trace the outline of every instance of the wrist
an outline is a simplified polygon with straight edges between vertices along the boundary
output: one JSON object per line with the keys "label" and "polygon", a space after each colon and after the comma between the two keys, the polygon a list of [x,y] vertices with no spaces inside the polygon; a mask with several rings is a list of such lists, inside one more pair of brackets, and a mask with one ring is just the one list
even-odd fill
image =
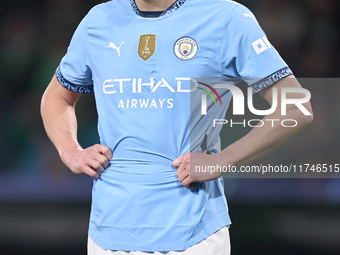
{"label": "wrist", "polygon": [[67,160],[71,157],[72,157],[71,155],[78,152],[80,152],[84,149],[79,145],[74,145],[76,146],[71,146],[65,147],[59,150],[58,151],[60,157],[63,162],[69,161]]}
{"label": "wrist", "polygon": [[223,151],[212,155],[211,156],[213,157],[212,161],[215,162],[213,163],[219,166],[231,167],[235,165],[235,163],[232,157],[233,156],[228,155]]}

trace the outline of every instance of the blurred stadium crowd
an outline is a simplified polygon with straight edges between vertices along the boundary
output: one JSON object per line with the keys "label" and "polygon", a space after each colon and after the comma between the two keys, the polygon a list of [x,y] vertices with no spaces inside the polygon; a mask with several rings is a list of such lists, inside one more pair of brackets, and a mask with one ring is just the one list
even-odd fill
{"label": "blurred stadium crowd", "polygon": [[[1,1],[0,20],[0,180],[3,176],[16,175],[14,176],[42,175],[48,178],[72,175],[59,160],[56,151],[44,132],[39,109],[41,96],[66,50],[73,32],[82,18],[92,6],[101,2],[93,0],[68,0],[30,1],[26,0],[10,1]],[[297,77],[338,78],[340,62],[340,29],[339,0],[244,0],[239,2],[244,4],[252,10],[271,42],[291,68]],[[313,89],[313,101],[315,116],[313,128],[308,128],[305,135],[298,142],[307,150],[300,162],[314,162],[327,163],[334,162],[338,157],[340,121],[340,104],[338,99],[340,94],[339,80],[324,79],[328,84],[321,84]],[[96,114],[92,95],[81,100],[77,108],[80,122],[80,140],[83,146],[90,145],[98,140],[96,129]],[[281,149],[279,155],[271,158],[271,163],[282,163],[280,156],[288,158],[301,157],[301,148],[288,145]]]}
{"label": "blurred stadium crowd", "polygon": [[[17,2],[7,1],[1,9],[0,62],[1,71],[0,76],[0,119],[1,123],[0,130],[0,172],[9,172],[54,174],[63,173],[58,169],[62,166],[44,132],[40,115],[40,101],[42,94],[53,75],[55,70],[66,51],[71,36],[81,19],[91,7],[100,1],[64,0],[53,0],[51,1],[21,1]],[[86,112],[93,118],[94,111],[79,106],[79,110]],[[87,124],[82,126],[86,128]]]}

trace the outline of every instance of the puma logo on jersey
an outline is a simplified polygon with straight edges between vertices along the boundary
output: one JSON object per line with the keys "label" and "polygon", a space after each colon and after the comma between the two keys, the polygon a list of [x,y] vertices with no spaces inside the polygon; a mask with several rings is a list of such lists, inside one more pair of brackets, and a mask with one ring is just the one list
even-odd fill
{"label": "puma logo on jersey", "polygon": [[123,45],[125,41],[123,41],[118,48],[113,42],[110,42],[108,47],[112,48],[116,50],[117,50],[118,55],[120,58],[120,49],[122,45],[122,43]]}

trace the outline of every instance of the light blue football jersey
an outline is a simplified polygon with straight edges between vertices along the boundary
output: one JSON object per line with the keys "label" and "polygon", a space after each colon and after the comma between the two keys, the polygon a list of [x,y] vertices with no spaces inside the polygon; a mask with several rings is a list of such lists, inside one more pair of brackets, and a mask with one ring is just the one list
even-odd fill
{"label": "light blue football jersey", "polygon": [[[65,87],[75,92],[86,93],[94,91],[98,114],[98,130],[101,143],[112,149],[113,155],[109,168],[94,182],[89,234],[94,241],[104,249],[119,250],[160,251],[183,250],[199,242],[224,226],[231,224],[224,192],[222,178],[212,181],[198,184],[195,189],[189,190],[182,186],[175,174],[177,169],[171,165],[173,160],[190,151],[202,152],[200,145],[204,134],[208,134],[207,146],[209,153],[218,153],[220,149],[219,137],[220,127],[212,128],[211,122],[203,118],[201,112],[200,95],[205,92],[192,85],[191,79],[209,78],[221,80],[232,78],[240,78],[247,81],[256,93],[292,73],[269,42],[251,12],[243,6],[232,1],[218,0],[179,0],[157,18],[146,17],[138,9],[133,0],[114,0],[94,7],[82,21],[75,32],[67,52],[56,72],[59,82]],[[224,117],[231,97],[230,93],[219,91],[222,106],[206,115],[209,120]],[[211,110],[214,103],[210,100],[207,107]],[[198,101],[192,96],[195,92],[198,96]]]}

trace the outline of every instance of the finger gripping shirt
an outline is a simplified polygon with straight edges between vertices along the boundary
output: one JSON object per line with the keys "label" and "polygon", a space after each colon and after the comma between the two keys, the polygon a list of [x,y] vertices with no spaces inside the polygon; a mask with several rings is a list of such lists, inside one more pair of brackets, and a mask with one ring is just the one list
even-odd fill
{"label": "finger gripping shirt", "polygon": [[[183,250],[199,242],[219,229],[230,224],[222,177],[213,181],[197,183],[196,188],[188,191],[178,180],[171,161],[188,152],[202,152],[206,148],[211,154],[220,152],[219,134],[222,127],[213,128],[211,119],[224,118],[232,93],[216,88],[211,80],[244,79],[253,89],[255,94],[292,73],[270,43],[252,13],[245,7],[232,1],[216,0],[196,0],[178,1],[157,18],[144,17],[133,1],[115,0],[94,7],[81,22],[75,32],[67,52],[56,72],[57,78],[64,87],[75,92],[86,93],[94,91],[98,114],[98,130],[101,143],[112,150],[113,156],[109,166],[93,186],[89,233],[92,239],[104,249],[133,251],[160,251]],[[207,102],[208,113],[205,118],[201,113],[201,97],[208,91],[212,95]]]}

